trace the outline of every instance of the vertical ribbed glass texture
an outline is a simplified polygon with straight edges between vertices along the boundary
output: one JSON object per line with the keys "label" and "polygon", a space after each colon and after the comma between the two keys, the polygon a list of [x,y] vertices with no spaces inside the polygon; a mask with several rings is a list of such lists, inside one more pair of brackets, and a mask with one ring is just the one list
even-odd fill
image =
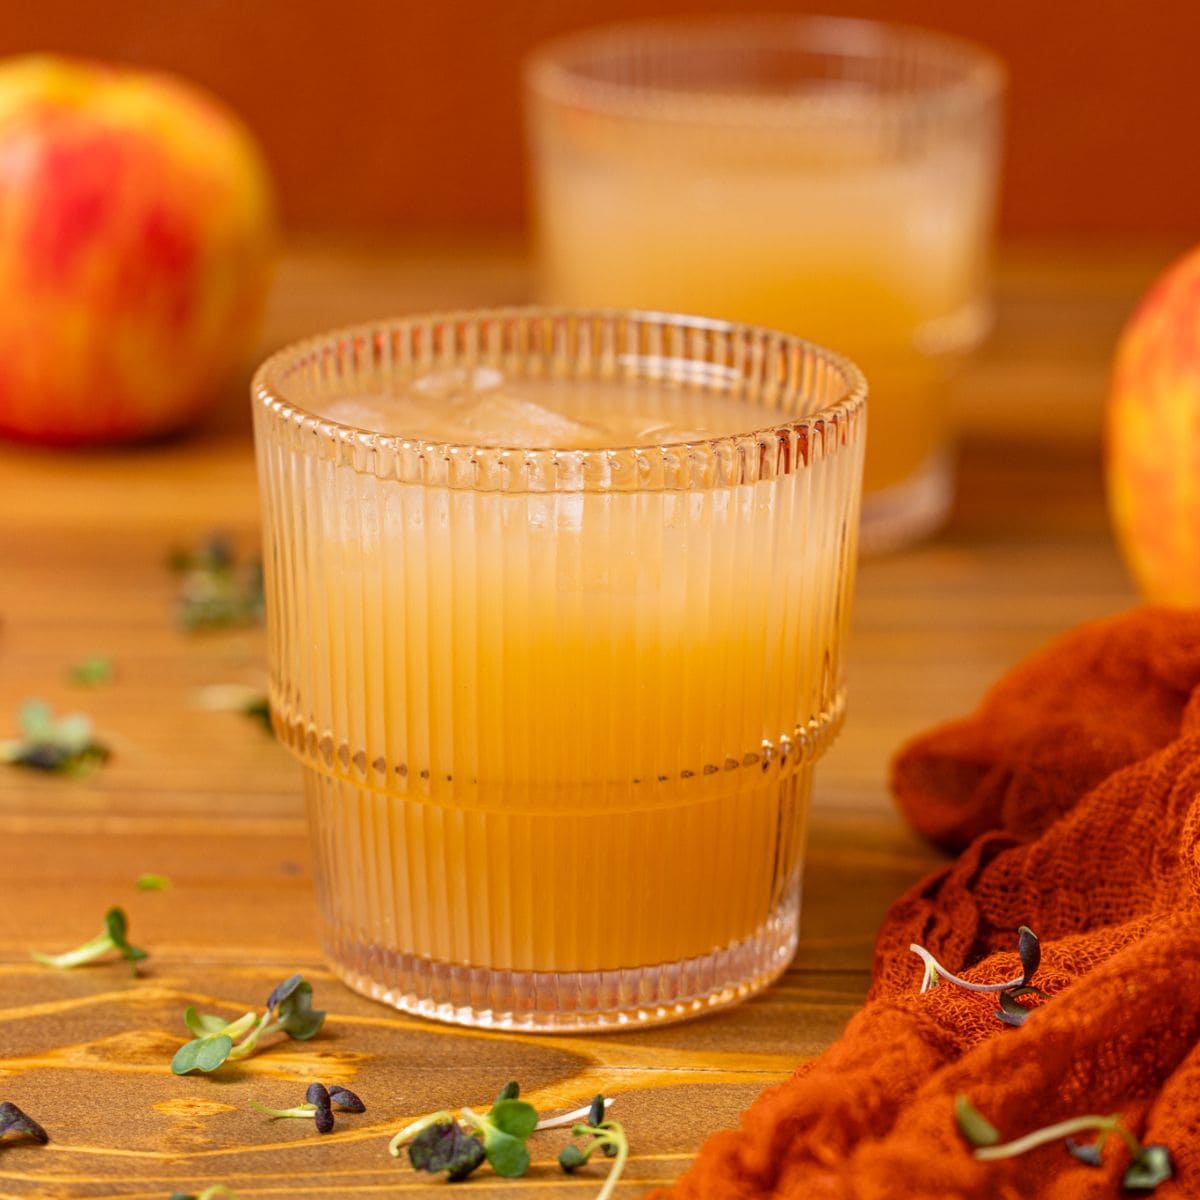
{"label": "vertical ribbed glass texture", "polygon": [[862,539],[866,550],[892,549],[939,526],[952,500],[952,433],[946,390],[952,368],[989,328],[988,258],[998,170],[1004,71],[987,50],[941,34],[873,22],[780,14],[643,21],[573,33],[538,50],[526,65],[526,92],[542,302],[698,313],[787,330],[835,348],[860,364],[871,382],[872,436],[865,464]]}
{"label": "vertical ribbed glass texture", "polygon": [[[845,702],[842,657],[852,594],[865,423],[865,383],[851,363],[796,338],[719,322],[626,313],[504,310],[430,317],[354,329],[288,348],[263,365],[254,384],[256,439],[263,505],[271,700],[276,730],[305,767],[323,942],[333,966],[354,986],[411,1012],[497,1028],[568,1029],[677,1018],[748,995],[785,969],[795,947],[810,768],[838,728]],[[457,367],[496,369],[516,393],[524,380],[568,388],[598,383],[660,388],[683,416],[715,396],[745,408],[744,434],[657,446],[534,450],[416,440],[344,426],[314,415],[338,397],[397,392],[411,379]]]}

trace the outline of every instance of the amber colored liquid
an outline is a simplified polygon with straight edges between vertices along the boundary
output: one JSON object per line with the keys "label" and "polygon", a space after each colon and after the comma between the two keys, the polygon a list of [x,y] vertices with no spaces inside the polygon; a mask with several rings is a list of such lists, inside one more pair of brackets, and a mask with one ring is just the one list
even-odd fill
{"label": "amber colored liquid", "polygon": [[[598,971],[699,957],[753,935],[797,886],[811,767],[795,747],[796,732],[815,716],[833,724],[842,702],[829,657],[843,620],[826,577],[835,559],[808,521],[799,477],[691,492],[505,494],[366,481],[346,467],[328,464],[321,509],[303,550],[313,585],[294,615],[299,623],[296,694],[278,697],[283,711],[311,729],[306,772],[327,911],[339,914],[340,938],[385,954],[508,971]],[[636,414],[639,429],[718,428],[736,416],[750,428],[764,419],[716,395],[707,414],[699,401]],[[628,396],[615,386],[595,385],[558,414],[563,420],[596,422],[605,410],[629,413]],[[409,398],[354,398],[330,409],[331,416],[388,426]],[[456,422],[512,416],[511,397],[438,396]],[[536,442],[546,412],[532,412],[533,431],[509,428],[508,438]],[[517,400],[547,401],[554,385],[527,385]]]}
{"label": "amber colored liquid", "polygon": [[983,276],[992,179],[985,146],[954,143],[911,160],[873,161],[870,150],[834,139],[825,150],[774,132],[591,120],[587,114],[550,111],[539,116],[538,225],[543,301],[690,313],[778,328],[829,347],[855,360],[870,381],[870,426],[863,486],[869,494],[909,479],[947,441],[946,385],[953,362],[980,339],[989,323]]}

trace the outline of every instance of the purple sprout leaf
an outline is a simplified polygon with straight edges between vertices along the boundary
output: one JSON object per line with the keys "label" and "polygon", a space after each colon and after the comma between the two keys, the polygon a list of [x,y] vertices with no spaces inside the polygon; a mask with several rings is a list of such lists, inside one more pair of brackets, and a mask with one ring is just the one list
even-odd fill
{"label": "purple sprout leaf", "polygon": [[315,1082],[306,1089],[306,1103],[313,1106],[315,1124],[318,1132],[324,1134],[332,1131],[334,1124],[330,1093],[321,1082]]}
{"label": "purple sprout leaf", "polygon": [[268,1010],[274,1010],[281,1002],[295,991],[303,981],[303,976],[298,973],[291,976],[276,986],[269,995],[266,1004]]}
{"label": "purple sprout leaf", "polygon": [[1049,999],[1048,995],[1042,989],[1029,985],[1019,985],[1000,992],[998,998],[1001,1008],[993,1014],[1006,1025],[1021,1026],[1033,1010],[1019,1003],[1018,998],[1029,995],[1036,996],[1041,999]]}
{"label": "purple sprout leaf", "polygon": [[0,1102],[0,1138],[9,1133],[17,1137],[26,1136],[41,1144],[46,1144],[49,1140],[49,1136],[41,1125],[11,1101]]}
{"label": "purple sprout leaf", "polygon": [[1065,1143],[1067,1151],[1081,1162],[1093,1167],[1101,1167],[1101,1151],[1103,1143],[1102,1139],[1095,1142],[1081,1144],[1071,1138],[1067,1138]]}
{"label": "purple sprout leaf", "polygon": [[1023,969],[1022,986],[1028,986],[1041,961],[1041,954],[1040,941],[1035,933],[1027,925],[1021,925],[1018,931],[1019,935],[1018,952]]}
{"label": "purple sprout leaf", "polygon": [[354,1113],[362,1113],[366,1111],[366,1107],[362,1100],[353,1092],[339,1085],[333,1085],[328,1089],[331,1102],[336,1107]]}
{"label": "purple sprout leaf", "polygon": [[474,1137],[468,1134],[454,1120],[430,1125],[420,1132],[408,1147],[410,1160],[414,1168],[435,1174],[444,1171],[452,1182],[466,1178],[484,1162],[486,1156],[482,1144]]}

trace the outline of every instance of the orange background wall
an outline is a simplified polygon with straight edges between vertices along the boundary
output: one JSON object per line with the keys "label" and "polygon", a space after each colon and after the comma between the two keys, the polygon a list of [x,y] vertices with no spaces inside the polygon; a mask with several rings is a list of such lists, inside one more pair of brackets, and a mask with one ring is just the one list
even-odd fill
{"label": "orange background wall", "polygon": [[[0,54],[39,49],[79,53],[175,70],[208,86],[238,109],[261,138],[279,184],[285,216],[293,229],[486,232],[521,228],[524,191],[518,64],[523,52],[546,36],[604,20],[691,11],[784,10],[789,6],[744,0],[268,0],[8,0],[0,8]],[[1002,230],[1009,235],[1050,238],[1190,238],[1200,232],[1200,4],[1193,0],[821,0],[815,11],[889,18],[953,31],[986,43],[1008,62],[1011,76]]]}

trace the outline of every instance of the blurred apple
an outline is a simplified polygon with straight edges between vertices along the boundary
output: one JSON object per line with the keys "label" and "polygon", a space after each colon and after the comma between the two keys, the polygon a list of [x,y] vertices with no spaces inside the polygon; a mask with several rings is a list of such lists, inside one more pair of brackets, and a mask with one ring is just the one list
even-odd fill
{"label": "blurred apple", "polygon": [[276,234],[269,177],[256,145],[242,124],[214,98],[173,77],[43,55],[0,61],[0,434],[64,444],[141,438],[177,429],[196,417],[252,347],[265,294]]}
{"label": "blurred apple", "polygon": [[1106,474],[1111,515],[1120,549],[1143,594],[1152,602],[1180,606],[1200,606],[1200,246],[1170,267],[1144,296],[1125,327],[1118,346],[1106,421]]}

